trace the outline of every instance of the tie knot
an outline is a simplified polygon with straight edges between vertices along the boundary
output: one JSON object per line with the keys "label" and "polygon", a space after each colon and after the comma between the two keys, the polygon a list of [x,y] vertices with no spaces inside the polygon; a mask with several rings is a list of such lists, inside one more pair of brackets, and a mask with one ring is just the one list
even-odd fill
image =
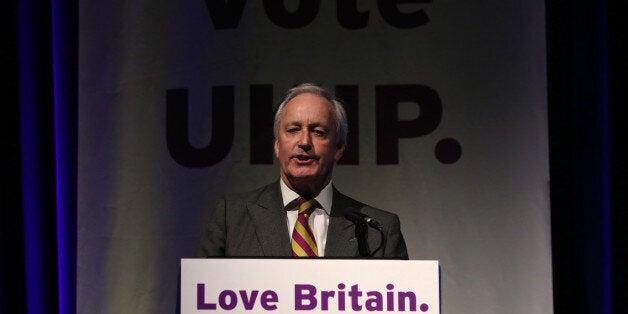
{"label": "tie knot", "polygon": [[303,214],[309,216],[314,210],[318,205],[318,202],[314,198],[307,200],[303,197],[299,197],[298,202],[299,200],[299,211],[298,209],[299,214]]}

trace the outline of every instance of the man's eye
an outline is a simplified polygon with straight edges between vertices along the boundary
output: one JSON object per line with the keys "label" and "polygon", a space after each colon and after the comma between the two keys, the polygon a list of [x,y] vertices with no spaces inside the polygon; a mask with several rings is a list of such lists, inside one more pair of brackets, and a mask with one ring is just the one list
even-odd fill
{"label": "man's eye", "polygon": [[294,133],[298,131],[298,128],[290,128],[286,131],[289,133]]}
{"label": "man's eye", "polygon": [[315,131],[314,129],[314,133],[318,134],[319,135],[323,135],[327,134],[327,132],[323,130],[320,130],[316,129]]}

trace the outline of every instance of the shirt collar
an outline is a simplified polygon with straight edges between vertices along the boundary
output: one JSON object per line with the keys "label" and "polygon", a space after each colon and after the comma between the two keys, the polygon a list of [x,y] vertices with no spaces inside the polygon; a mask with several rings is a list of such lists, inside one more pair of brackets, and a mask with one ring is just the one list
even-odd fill
{"label": "shirt collar", "polygon": [[[331,180],[319,193],[315,198],[325,212],[329,215],[331,211],[332,202],[333,194],[332,184]],[[281,178],[280,181],[280,185],[282,196],[283,202],[283,206],[285,207],[299,197],[301,196],[294,191],[289,188]]]}

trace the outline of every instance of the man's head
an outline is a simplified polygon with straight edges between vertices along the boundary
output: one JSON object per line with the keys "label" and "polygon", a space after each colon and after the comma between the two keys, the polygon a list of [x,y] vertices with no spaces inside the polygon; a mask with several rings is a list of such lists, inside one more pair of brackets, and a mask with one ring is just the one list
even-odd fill
{"label": "man's head", "polygon": [[334,164],[341,158],[345,148],[348,129],[346,114],[342,106],[329,92],[318,86],[311,84],[302,84],[289,90],[276,112],[274,123],[274,130],[275,140],[274,147],[275,153],[280,163],[280,174],[285,183],[292,189],[301,195],[318,193],[330,181]]}

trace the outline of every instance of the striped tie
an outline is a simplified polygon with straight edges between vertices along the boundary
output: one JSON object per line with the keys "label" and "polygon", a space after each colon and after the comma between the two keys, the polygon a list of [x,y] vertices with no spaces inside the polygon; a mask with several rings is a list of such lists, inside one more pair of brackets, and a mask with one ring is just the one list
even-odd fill
{"label": "striped tie", "polygon": [[309,225],[308,220],[309,217],[319,203],[314,199],[306,201],[303,197],[299,197],[299,210],[298,217],[292,235],[292,239],[291,243],[292,247],[292,253],[294,257],[313,257],[318,256],[318,251],[315,239],[312,230]]}

